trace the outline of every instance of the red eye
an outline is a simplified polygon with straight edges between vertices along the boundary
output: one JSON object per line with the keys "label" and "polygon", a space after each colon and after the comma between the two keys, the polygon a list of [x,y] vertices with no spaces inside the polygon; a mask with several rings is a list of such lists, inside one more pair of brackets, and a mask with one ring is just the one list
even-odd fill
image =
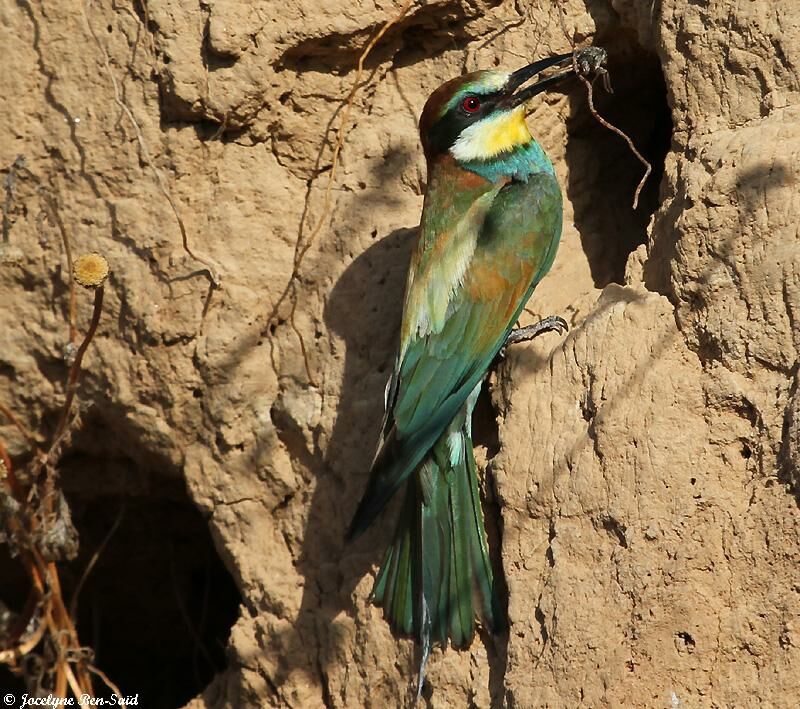
{"label": "red eye", "polygon": [[479,110],[481,106],[481,102],[477,97],[473,96],[467,96],[462,102],[462,107],[466,112],[471,114],[475,113]]}

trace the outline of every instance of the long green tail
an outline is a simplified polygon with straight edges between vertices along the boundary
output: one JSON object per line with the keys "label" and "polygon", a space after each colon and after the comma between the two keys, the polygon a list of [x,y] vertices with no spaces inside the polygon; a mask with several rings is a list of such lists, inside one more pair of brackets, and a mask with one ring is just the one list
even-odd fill
{"label": "long green tail", "polygon": [[502,629],[502,613],[488,552],[468,415],[454,431],[452,427],[437,442],[417,472],[408,479],[405,499],[393,541],[388,549],[372,593],[373,603],[384,608],[384,615],[396,633],[416,638],[424,650],[434,643],[447,644],[448,638],[456,648],[466,648],[474,636],[476,615],[481,617],[484,625],[494,633]]}

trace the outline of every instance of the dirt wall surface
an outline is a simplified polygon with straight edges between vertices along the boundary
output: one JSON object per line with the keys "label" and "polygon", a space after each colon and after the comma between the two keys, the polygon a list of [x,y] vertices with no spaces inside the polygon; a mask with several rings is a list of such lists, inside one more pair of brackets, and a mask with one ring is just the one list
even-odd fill
{"label": "dirt wall surface", "polygon": [[[6,68],[0,75],[5,225],[0,250],[0,396],[34,431],[50,432],[63,395],[68,276],[60,222],[75,252],[101,250],[113,266],[100,331],[87,356],[80,425],[74,434],[65,484],[77,495],[142,496],[183,480],[241,597],[222,669],[190,707],[401,706],[416,664],[412,645],[395,640],[368,598],[374,570],[391,532],[392,516],[349,547],[342,535],[366,482],[398,329],[405,274],[426,180],[415,124],[426,97],[442,80],[474,68],[518,65],[569,48],[555,3],[442,0],[415,3],[367,59],[322,230],[312,228],[323,213],[333,140],[362,47],[402,3],[221,0],[69,3],[21,0],[0,4],[0,39]],[[632,135],[655,166],[638,211],[629,208],[642,168],[619,139],[592,121],[579,83],[533,102],[528,124],[553,160],[565,194],[564,237],[553,271],[533,296],[525,322],[558,313],[572,324],[568,337],[550,335],[512,349],[495,374],[477,426],[486,476],[487,513],[508,589],[508,636],[478,638],[468,652],[434,652],[423,697],[428,706],[591,707],[795,707],[800,699],[800,408],[797,381],[800,294],[798,160],[800,149],[800,5],[787,1],[688,2],[684,0],[563,2],[564,25],[577,41],[607,47],[615,95],[597,95],[597,108]],[[14,456],[24,456],[25,443],[11,426],[0,430]],[[91,308],[79,293],[78,326],[85,331]],[[136,677],[125,676],[123,692],[139,692]],[[195,257],[183,249],[180,219]],[[209,289],[208,266],[221,287]]]}

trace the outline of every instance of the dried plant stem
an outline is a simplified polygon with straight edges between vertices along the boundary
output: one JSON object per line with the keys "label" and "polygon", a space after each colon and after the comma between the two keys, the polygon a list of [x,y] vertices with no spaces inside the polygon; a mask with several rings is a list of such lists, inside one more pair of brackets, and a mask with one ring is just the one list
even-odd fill
{"label": "dried plant stem", "polygon": [[80,702],[84,697],[94,697],[91,675],[87,667],[89,656],[80,643],[75,623],[65,604],[56,563],[52,559],[52,549],[46,542],[49,526],[57,515],[56,500],[62,505],[61,493],[56,488],[56,461],[69,429],[70,419],[85,354],[97,330],[102,311],[104,293],[103,282],[108,274],[108,264],[100,254],[86,254],[73,262],[67,230],[59,218],[55,202],[49,205],[63,238],[70,271],[70,342],[78,336],[76,328],[75,281],[95,290],[92,317],[87,332],[76,351],[68,372],[65,400],[52,442],[46,453],[39,448],[34,437],[5,405],[0,404],[0,411],[32,444],[34,455],[27,469],[27,475],[23,485],[13,472],[11,458],[0,440],[0,483],[4,500],[4,522],[8,537],[30,581],[27,601],[3,639],[0,662],[19,670],[20,662],[42,644],[42,656],[47,672],[53,676],[52,695],[65,700],[69,693]]}
{"label": "dried plant stem", "polygon": [[77,601],[84,584],[94,567],[109,541],[115,533],[121,522],[124,515],[125,508],[124,502],[113,524],[92,556],[84,570],[79,581],[74,590],[70,602],[69,613],[72,618],[76,620],[77,610]]}
{"label": "dried plant stem", "polygon": [[63,670],[70,688],[76,699],[80,699],[83,694],[87,692],[79,685],[75,676],[69,663],[65,660],[63,663]]}
{"label": "dried plant stem", "polygon": [[330,210],[331,194],[339,162],[339,157],[346,135],[350,113],[357,93],[360,88],[364,69],[364,63],[374,48],[390,28],[402,19],[416,0],[408,0],[396,15],[386,22],[366,46],[359,57],[355,77],[350,91],[344,101],[344,107],[340,124],[334,145],[329,176],[324,195],[322,214],[320,216],[305,243],[301,246],[299,238],[296,246],[294,264],[293,277],[299,276],[299,270],[302,260],[321,230]]}
{"label": "dried plant stem", "polygon": [[[46,637],[46,643],[54,656],[52,668],[54,675],[53,695],[65,699],[69,690],[79,701],[84,695],[93,696],[92,679],[86,667],[86,653],[80,644],[75,624],[65,605],[56,564],[44,556],[40,542],[46,526],[54,513],[55,490],[55,464],[61,447],[69,429],[70,416],[79,381],[83,358],[97,330],[102,312],[104,293],[103,283],[108,274],[108,264],[100,254],[87,254],[75,260],[73,278],[94,290],[93,311],[89,327],[76,352],[68,373],[65,400],[52,442],[46,453],[35,446],[35,455],[29,467],[29,478],[33,486],[25,493],[12,471],[10,458],[0,440],[0,482],[6,483],[12,495],[19,505],[5,521],[11,539],[18,539],[19,557],[30,579],[31,587],[26,605],[8,639],[13,646],[4,649],[0,655],[0,661],[15,666],[20,658],[29,653]],[[1,412],[10,419],[27,438],[33,438],[7,407],[2,406]],[[38,613],[41,620],[24,640],[24,634]],[[43,468],[46,473],[43,482],[39,482]],[[41,501],[39,508],[33,506],[37,499]]]}
{"label": "dried plant stem", "polygon": [[[92,694],[91,678],[78,659],[77,676],[68,662],[67,653],[81,649],[74,624],[65,609],[56,564],[46,561],[35,546],[20,551],[19,557],[31,581],[31,588],[26,606],[9,638],[14,646],[0,651],[0,662],[7,664],[16,664],[17,660],[32,651],[47,633],[57,653],[54,695],[65,698],[68,687],[78,699],[83,694]],[[13,516],[6,521],[11,534],[29,535],[33,530],[23,528],[23,519]],[[42,614],[41,619],[25,640],[20,640],[38,611]],[[3,465],[6,469],[6,478],[11,482],[11,465],[4,455]],[[28,516],[26,526],[32,526],[33,518]]]}
{"label": "dried plant stem", "polygon": [[103,682],[116,696],[118,701],[117,705],[125,709],[126,705],[123,699],[122,693],[117,685],[112,682],[104,672],[92,664],[88,664],[87,669],[92,673],[98,676]]}
{"label": "dried plant stem", "polygon": [[[35,627],[34,631],[30,633],[26,640],[6,650],[0,651],[0,664],[10,664],[15,663],[35,648],[42,639],[47,628],[44,621],[40,620]],[[17,643],[22,634],[27,627],[27,623],[18,634],[11,634],[11,644]],[[28,624],[33,618],[33,613],[26,618]]]}
{"label": "dried plant stem", "polygon": [[95,291],[92,317],[89,328],[75,355],[75,359],[70,368],[68,376],[66,398],[58,425],[46,457],[48,462],[52,462],[53,455],[59,449],[61,441],[66,432],[72,405],[75,395],[81,370],[82,359],[97,329],[101,315],[104,293],[104,286],[100,285]]}
{"label": "dried plant stem", "polygon": [[170,563],[170,575],[173,592],[180,614],[188,631],[191,636],[194,646],[193,659],[195,666],[195,671],[197,671],[196,660],[198,652],[201,654],[209,667],[214,667],[214,663],[201,638],[202,626],[196,627],[192,621],[191,616],[184,603],[182,595],[180,591],[178,581],[176,576],[174,562]]}
{"label": "dried plant stem", "polygon": [[[7,664],[14,663],[33,649],[41,641],[46,629],[46,623],[44,618],[40,616],[33,632],[28,634],[27,640],[20,641],[42,605],[44,593],[44,585],[35,567],[35,563],[30,552],[23,549],[20,554],[21,561],[31,579],[32,583],[25,606],[14,622],[5,640],[9,648],[0,652],[0,663]],[[19,520],[15,517],[11,517],[7,522],[8,528],[13,535],[22,531]]]}
{"label": "dried plant stem", "polygon": [[118,701],[117,705],[125,709],[126,705],[123,699],[122,693],[117,685],[112,682],[104,672],[89,662],[86,667],[88,671],[100,678],[103,682],[116,696]]}
{"label": "dried plant stem", "polygon": [[310,233],[304,241],[300,235],[296,242],[292,270],[287,285],[272,310],[269,320],[270,324],[276,319],[281,306],[291,292],[293,301],[289,319],[293,330],[298,337],[307,375],[311,384],[316,387],[303,337],[294,323],[297,301],[296,285],[299,278],[302,261],[321,231],[330,213],[332,189],[336,178],[340,155],[346,136],[350,114],[358,91],[362,86],[362,78],[364,70],[364,63],[379,41],[384,37],[388,30],[405,16],[416,0],[407,0],[395,16],[388,20],[367,44],[359,56],[354,80],[351,89],[343,101],[342,117],[334,143],[329,174],[323,198],[322,211]]}
{"label": "dried plant stem", "polygon": [[0,655],[0,662],[12,664],[32,650],[41,640],[47,632],[57,654],[56,665],[56,679],[53,694],[65,698],[68,687],[78,699],[83,694],[94,696],[90,675],[82,659],[73,660],[76,666],[73,671],[68,654],[81,651],[75,626],[65,608],[55,562],[47,562],[35,547],[20,554],[20,558],[31,580],[32,588],[26,610],[32,607],[27,621],[16,636],[17,642],[38,609],[42,614],[42,620],[28,638],[15,647],[4,650]]}
{"label": "dried plant stem", "polygon": [[30,443],[36,444],[36,440],[32,433],[23,425],[8,407],[1,403],[0,404],[0,413],[4,415],[20,432]]}
{"label": "dried plant stem", "polygon": [[[640,195],[645,183],[652,171],[652,165],[641,154],[635,146],[631,139],[626,133],[603,118],[597,111],[593,102],[593,83],[581,74],[578,74],[579,79],[583,82],[587,90],[587,100],[589,109],[595,119],[602,125],[623,138],[632,152],[645,167],[645,171],[636,188],[633,199],[632,208],[637,209]],[[575,55],[573,55],[573,62],[575,62]]]}
{"label": "dried plant stem", "polygon": [[[645,172],[637,186],[635,191],[632,206],[633,210],[637,208],[640,194],[647,179],[652,171],[652,166],[641,154],[634,145],[630,137],[621,130],[603,118],[596,110],[593,100],[593,84],[579,69],[577,61],[577,50],[574,39],[567,31],[564,17],[566,12],[564,8],[558,7],[557,10],[562,31],[565,37],[572,47],[573,53],[572,62],[574,72],[583,83],[587,91],[587,100],[589,109],[594,118],[602,125],[623,138],[632,152],[645,167]],[[609,89],[608,74],[603,68],[607,91]]]}
{"label": "dried plant stem", "polygon": [[57,666],[57,687],[62,684],[62,694],[64,694],[68,684],[74,693],[76,686],[79,691],[78,698],[82,692],[94,697],[91,678],[85,666],[85,660],[79,659],[75,661],[77,673],[76,679],[66,655],[68,651],[78,651],[82,649],[78,639],[76,628],[65,607],[56,566],[54,562],[46,562],[36,550],[37,564],[44,565],[44,575],[49,585],[49,594],[46,600],[46,610],[47,624],[53,641],[59,651],[59,662]]}

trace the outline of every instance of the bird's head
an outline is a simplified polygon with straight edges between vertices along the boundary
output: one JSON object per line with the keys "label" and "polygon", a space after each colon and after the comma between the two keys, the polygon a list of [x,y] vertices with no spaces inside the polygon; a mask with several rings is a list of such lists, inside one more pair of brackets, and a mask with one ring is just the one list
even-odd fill
{"label": "bird's head", "polygon": [[420,136],[428,162],[449,152],[458,162],[488,161],[503,153],[513,151],[516,146],[527,144],[531,139],[524,117],[524,102],[573,72],[569,69],[522,88],[527,81],[550,67],[565,66],[572,58],[571,53],[538,61],[511,73],[499,71],[478,71],[455,78],[443,84],[428,98],[420,119]]}

